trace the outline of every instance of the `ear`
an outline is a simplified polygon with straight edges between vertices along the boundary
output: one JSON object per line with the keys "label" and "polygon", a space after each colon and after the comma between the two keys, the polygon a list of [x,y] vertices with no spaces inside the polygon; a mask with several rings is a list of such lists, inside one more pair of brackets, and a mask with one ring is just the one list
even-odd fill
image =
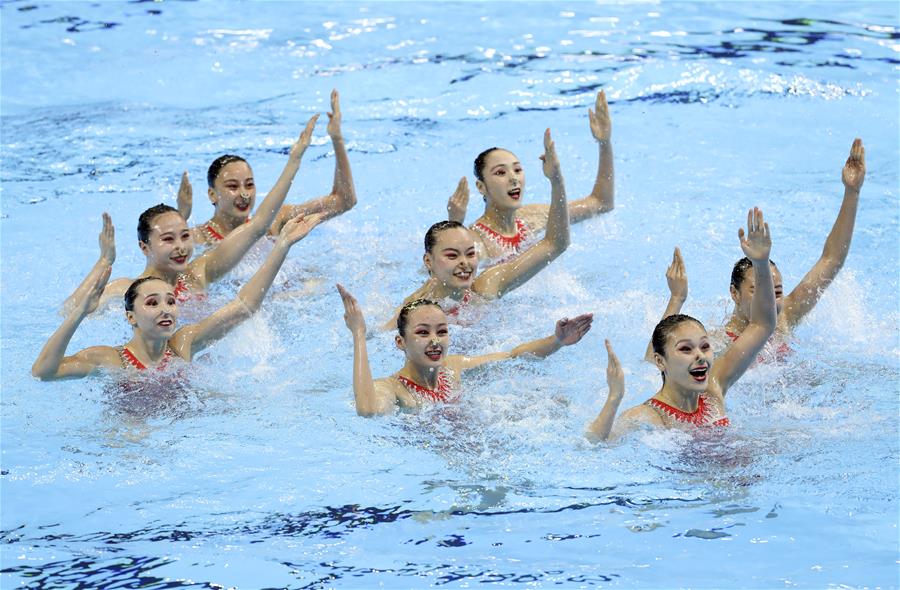
{"label": "ear", "polygon": [[432,271],[433,260],[431,254],[431,253],[427,252],[423,255],[423,262],[430,275]]}
{"label": "ear", "polygon": [[730,285],[729,289],[730,295],[735,305],[739,305],[740,296],[738,290],[733,286],[735,285]]}
{"label": "ear", "polygon": [[218,196],[214,188],[210,187],[208,189],[208,196],[209,200],[214,207],[217,204]]}
{"label": "ear", "polygon": [[401,350],[405,350],[405,342],[404,337],[398,334],[396,335],[395,336],[395,344],[397,348]]}
{"label": "ear", "polygon": [[139,243],[139,248],[141,251],[145,256],[149,256],[149,246],[148,244],[144,242],[139,240],[138,245]]}
{"label": "ear", "polygon": [[134,313],[133,311],[126,311],[125,314],[126,318],[128,322],[131,326],[136,327],[136,322],[135,318]]}
{"label": "ear", "polygon": [[477,190],[484,196],[486,195],[486,187],[485,183],[481,180],[476,180],[476,181],[475,185]]}
{"label": "ear", "polygon": [[653,357],[654,363],[658,369],[664,374],[666,370],[666,366],[664,357],[658,353],[654,352]]}

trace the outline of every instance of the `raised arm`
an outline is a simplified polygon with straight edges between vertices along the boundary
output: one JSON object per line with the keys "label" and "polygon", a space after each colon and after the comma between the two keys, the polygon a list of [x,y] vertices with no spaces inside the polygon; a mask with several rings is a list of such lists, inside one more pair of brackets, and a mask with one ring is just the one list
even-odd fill
{"label": "raised arm", "polygon": [[580,315],[572,319],[566,318],[558,320],[553,335],[522,344],[507,352],[501,352],[471,357],[453,357],[461,370],[468,370],[487,363],[525,356],[540,358],[545,358],[565,346],[569,346],[579,342],[592,326],[593,314],[589,313]]}
{"label": "raised arm", "polygon": [[[109,278],[109,272],[116,258],[114,226],[108,213],[104,212],[102,217],[103,224],[99,237],[100,256],[92,269],[82,282],[64,303],[61,313],[68,316],[78,303],[83,301],[95,288],[98,278],[102,274]],[[99,298],[93,308],[86,313],[91,314],[100,303]]]}
{"label": "raised arm", "polygon": [[301,160],[311,141],[318,114],[315,114],[309,121],[297,141],[292,145],[287,163],[274,187],[269,192],[248,223],[242,225],[227,235],[224,240],[191,263],[191,271],[197,281],[205,287],[231,270],[242,258],[257,240],[267,232],[282,205],[300,165]]}
{"label": "raised arm", "polygon": [[172,347],[184,358],[190,360],[195,354],[226,334],[238,324],[248,318],[259,309],[264,298],[292,246],[306,236],[321,220],[321,216],[313,215],[306,218],[298,217],[287,222],[278,237],[270,254],[250,280],[239,291],[236,298],[200,322],[186,326],[177,331],[171,341]]}
{"label": "raised arm", "polygon": [[610,341],[606,339],[605,344],[608,356],[607,376],[608,392],[606,402],[598,415],[589,426],[585,435],[592,442],[606,441],[610,437],[616,413],[624,396],[624,373],[620,363],[612,348]]}
{"label": "raised arm", "polygon": [[574,201],[569,204],[569,213],[572,223],[579,222],[598,214],[610,211],[614,208],[614,173],[613,150],[611,140],[611,120],[605,93],[602,89],[596,96],[595,110],[588,109],[589,121],[592,134],[597,141],[599,150],[597,175],[591,193],[582,199]]}
{"label": "raised arm", "polygon": [[88,278],[78,289],[73,297],[70,311],[61,325],[48,340],[42,349],[32,367],[32,375],[43,381],[85,377],[101,366],[106,366],[112,350],[108,347],[94,347],[80,351],[74,355],[66,357],[65,352],[72,337],[83,319],[97,307],[104,287],[111,273],[111,267],[107,266],[98,272],[94,269],[89,273]]}
{"label": "raised arm", "polygon": [[327,113],[329,120],[327,127],[327,131],[331,139],[335,157],[335,164],[333,186],[329,194],[297,205],[287,205],[283,207],[269,233],[277,233],[284,221],[299,214],[306,215],[317,213],[321,213],[324,220],[330,219],[344,213],[354,207],[357,201],[350,163],[341,128],[342,117],[340,108],[338,91],[334,89],[331,94],[331,112]]}
{"label": "raised arm", "polygon": [[[684,303],[688,294],[688,282],[684,262],[680,252],[680,248],[676,247],[673,255],[673,259],[667,270],[666,275],[667,282],[670,293],[670,297],[666,308],[661,319],[680,313]],[[645,354],[645,360],[649,362],[653,362],[653,353],[652,342],[649,342]]]}
{"label": "raised arm", "polygon": [[189,179],[187,170],[185,170],[182,175],[177,195],[177,208],[180,215],[187,221],[192,213],[192,186]]}
{"label": "raised arm", "polygon": [[785,297],[782,313],[783,319],[789,329],[795,327],[816,304],[825,288],[833,281],[845,262],[852,239],[857,211],[860,192],[865,176],[865,152],[861,139],[857,138],[853,142],[849,156],[842,170],[842,181],[844,185],[844,195],[840,210],[832,228],[825,242],[821,257],[807,273],[793,291]]}
{"label": "raised arm", "polygon": [[776,324],[776,313],[773,277],[769,262],[769,256],[771,248],[771,238],[768,225],[764,220],[762,211],[755,208],[748,212],[747,231],[739,229],[739,238],[743,252],[752,262],[755,280],[755,286],[752,297],[750,322],[737,340],[730,344],[722,358],[715,362],[711,370],[711,380],[717,383],[723,396],[730,387],[749,367],[774,331]]}
{"label": "raised arm", "polygon": [[388,389],[377,386],[372,377],[367,353],[365,320],[357,301],[344,287],[338,284],[337,288],[341,296],[345,311],[345,322],[353,337],[354,347],[353,378],[353,386],[356,408],[358,415],[366,417],[393,413],[396,407],[396,397]]}
{"label": "raised arm", "polygon": [[447,204],[448,220],[463,223],[467,212],[467,207],[469,199],[469,189],[467,179],[464,175],[460,180],[454,192],[449,199]]}
{"label": "raised arm", "polygon": [[483,296],[490,298],[501,297],[506,293],[527,281],[566,250],[570,243],[569,220],[564,183],[554,145],[550,133],[550,129],[546,129],[544,136],[545,153],[541,157],[544,175],[551,181],[552,195],[546,232],[543,238],[513,260],[490,268],[477,277],[473,284],[473,289]]}

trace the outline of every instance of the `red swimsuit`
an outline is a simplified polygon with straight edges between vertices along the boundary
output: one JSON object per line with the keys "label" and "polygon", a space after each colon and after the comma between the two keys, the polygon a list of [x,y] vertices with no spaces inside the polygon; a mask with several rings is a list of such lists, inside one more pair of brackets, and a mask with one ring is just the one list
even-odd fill
{"label": "red swimsuit", "polygon": [[[123,368],[128,368],[130,367],[140,371],[147,370],[147,367],[137,359],[137,358],[127,347],[123,346],[119,348],[119,354],[122,361]],[[166,367],[171,357],[174,357],[174,351],[167,346],[163,358],[155,368],[156,370],[160,370]]]}
{"label": "red swimsuit", "polygon": [[447,371],[443,367],[438,371],[437,387],[433,390],[420,385],[405,377],[397,375],[397,379],[409,392],[415,396],[435,402],[448,402],[452,393],[451,381]]}
{"label": "red swimsuit", "polygon": [[[779,342],[774,351],[774,360],[771,356],[771,349],[768,345],[771,341],[766,345],[767,354],[759,354],[756,361],[760,363],[775,361],[782,361],[793,352],[789,345],[785,342]],[[732,341],[736,341],[740,335],[726,330],[725,333]]]}
{"label": "red swimsuit", "polygon": [[725,416],[720,415],[715,409],[708,404],[705,395],[701,394],[698,398],[696,411],[688,413],[654,398],[647,400],[645,404],[666,414],[673,418],[677,422],[688,423],[698,427],[713,426],[729,426],[729,419]]}
{"label": "red swimsuit", "polygon": [[201,227],[202,231],[206,233],[207,236],[210,241],[218,242],[223,240],[224,236],[212,226],[212,222],[208,222]]}
{"label": "red swimsuit", "polygon": [[517,217],[516,222],[516,234],[511,237],[503,235],[484,224],[480,222],[473,224],[472,229],[476,231],[484,238],[491,241],[503,250],[503,254],[499,258],[503,258],[508,259],[523,250],[528,238],[531,236],[532,232],[528,225],[521,219]]}

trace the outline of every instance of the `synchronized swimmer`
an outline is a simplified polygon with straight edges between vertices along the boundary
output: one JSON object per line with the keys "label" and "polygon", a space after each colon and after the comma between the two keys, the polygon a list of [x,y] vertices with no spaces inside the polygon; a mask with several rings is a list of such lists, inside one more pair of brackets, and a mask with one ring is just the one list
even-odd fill
{"label": "synchronized swimmer", "polygon": [[[161,203],[142,212],[138,222],[138,245],[148,261],[137,279],[123,278],[109,282],[116,253],[112,219],[104,212],[98,261],[64,304],[65,320],[44,345],[31,371],[40,380],[79,378],[101,371],[125,371],[163,369],[176,360],[190,362],[196,353],[222,337],[257,310],[293,245],[324,221],[352,209],[357,199],[343,135],[338,91],[333,90],[327,130],[336,156],[332,192],[298,205],[283,205],[310,142],[319,115],[314,115],[291,148],[282,174],[254,213],[256,184],[248,161],[230,154],[215,159],[208,170],[208,196],[215,212],[207,222],[191,229],[186,222],[193,205],[193,189],[185,171],[178,193],[178,209]],[[557,321],[553,335],[521,344],[509,351],[469,357],[449,354],[450,328],[465,307],[487,304],[525,283],[563,253],[570,244],[570,224],[614,209],[614,178],[610,115],[604,91],[600,91],[588,115],[592,134],[599,146],[597,177],[590,195],[569,204],[557,152],[549,128],[543,136],[542,172],[551,184],[550,205],[523,205],[525,178],[522,162],[510,151],[495,147],[484,151],[474,160],[475,186],[485,199],[485,212],[469,228],[463,224],[468,203],[468,185],[464,176],[447,205],[449,219],[433,224],[425,235],[423,261],[430,278],[404,300],[385,327],[398,330],[393,342],[406,358],[402,368],[388,377],[373,379],[368,357],[365,320],[357,300],[341,285],[337,285],[354,345],[352,379],[357,414],[365,417],[458,400],[463,372],[488,363],[524,356],[543,358],[580,341],[592,327],[592,313]],[[783,339],[806,316],[841,269],[848,254],[866,168],[863,142],[856,138],[842,172],[844,200],[819,259],[791,293],[783,297],[781,273],[769,257],[772,243],[769,228],[760,209],[751,209],[738,236],[745,257],[733,266],[730,293],[736,307],[721,331],[727,336],[728,348],[716,359],[713,335],[696,318],[680,313],[688,295],[688,278],[680,248],[676,248],[666,274],[670,297],[661,321],[655,327],[645,357],[661,371],[662,386],[651,398],[615,417],[625,393],[624,372],[609,340],[605,341],[608,357],[606,403],[585,434],[592,441],[614,440],[637,428],[684,428],[729,426],[724,395],[753,364],[774,333]],[[227,274],[261,237],[274,236],[272,251],[232,301],[196,323],[177,328],[179,303],[204,295],[209,284]],[[95,346],[66,357],[66,349],[81,322],[105,301],[123,296],[126,316],[134,336],[123,346]],[[209,246],[199,257],[191,259],[196,243]],[[490,266],[478,274],[481,260]]]}
{"label": "synchronized swimmer", "polygon": [[[197,245],[214,245],[223,241],[226,236],[250,220],[256,196],[256,185],[252,169],[247,161],[240,156],[227,154],[214,159],[207,172],[208,197],[214,208],[214,216],[204,223],[191,229],[192,238]],[[267,233],[271,236],[276,236],[286,221],[299,215],[321,214],[324,221],[349,211],[356,203],[356,197],[349,159],[341,128],[341,114],[338,90],[333,90],[331,94],[331,110],[328,114],[327,132],[332,141],[335,157],[333,186],[330,194],[296,205],[281,205]],[[185,171],[179,191],[178,209],[184,219],[189,219],[192,209],[192,189]]]}

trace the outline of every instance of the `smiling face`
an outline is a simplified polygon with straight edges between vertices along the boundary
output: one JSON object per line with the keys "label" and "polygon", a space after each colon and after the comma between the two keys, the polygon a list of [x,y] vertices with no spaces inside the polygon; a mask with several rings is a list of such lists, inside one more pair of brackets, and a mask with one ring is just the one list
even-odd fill
{"label": "smiling face", "polygon": [[[755,276],[752,266],[744,271],[744,277],[737,289],[733,284],[730,288],[730,293],[735,305],[735,310],[737,315],[748,320],[751,316],[752,299],[755,288]],[[774,264],[770,264],[770,268],[773,274],[773,278],[775,294],[776,312],[780,314],[783,307],[783,286],[782,275],[778,269]]]}
{"label": "smiling face", "polygon": [[408,361],[414,365],[429,368],[435,368],[441,366],[445,363],[449,344],[449,334],[446,316],[437,305],[425,304],[409,310],[403,335],[396,335],[395,341],[398,348],[404,351]]}
{"label": "smiling face", "polygon": [[471,231],[463,227],[454,227],[437,232],[432,249],[424,254],[424,264],[434,278],[450,289],[465,289],[470,288],[474,280],[478,265],[478,257],[475,247],[474,239]]}
{"label": "smiling face", "polygon": [[161,271],[169,273],[177,273],[186,271],[193,249],[193,241],[186,222],[177,212],[169,211],[156,216],[149,222],[150,228],[148,235],[147,242],[139,242],[139,246],[148,260],[148,265]]}
{"label": "smiling face", "polygon": [[706,330],[696,321],[682,321],[668,333],[663,354],[654,353],[654,362],[664,375],[666,385],[685,390],[703,392],[708,388],[708,378],[714,355]]}
{"label": "smiling face", "polygon": [[208,195],[216,210],[217,215],[228,217],[243,222],[249,216],[255,202],[256,190],[252,169],[245,161],[235,160],[222,167],[214,181],[214,185],[208,189]]}
{"label": "smiling face", "polygon": [[517,209],[522,206],[522,199],[525,189],[525,174],[522,166],[517,157],[509,151],[501,149],[495,149],[486,156],[481,171],[484,180],[477,180],[476,187],[484,196],[489,205],[502,209]]}
{"label": "smiling face", "polygon": [[141,283],[138,287],[132,310],[126,311],[126,317],[131,325],[150,339],[168,339],[176,332],[178,312],[173,286],[162,280],[152,279]]}

